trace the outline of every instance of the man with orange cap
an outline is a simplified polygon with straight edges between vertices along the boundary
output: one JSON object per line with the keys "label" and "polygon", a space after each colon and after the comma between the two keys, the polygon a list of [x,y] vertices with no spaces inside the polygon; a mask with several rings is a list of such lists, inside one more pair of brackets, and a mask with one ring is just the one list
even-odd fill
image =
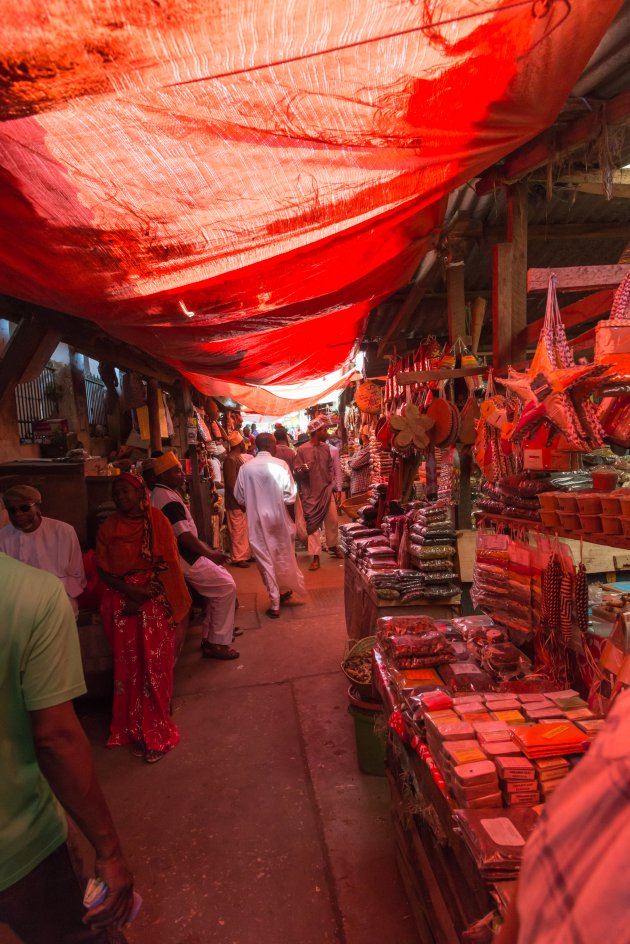
{"label": "man with orange cap", "polygon": [[179,461],[172,451],[153,459],[153,468],[156,478],[156,485],[152,493],[152,504],[163,512],[170,522],[177,540],[182,571],[186,580],[206,601],[206,610],[203,624],[201,649],[203,657],[224,660],[239,659],[239,653],[230,646],[234,635],[234,618],[236,599],[236,586],[232,577],[223,566],[227,559],[222,552],[214,550],[199,539],[195,523],[178,490],[183,485],[184,475]]}
{"label": "man with orange cap", "polygon": [[227,437],[230,450],[223,464],[223,474],[225,494],[225,504],[226,520],[230,541],[232,561],[232,566],[243,568],[249,568],[249,562],[252,558],[252,552],[249,544],[247,518],[245,510],[240,506],[235,497],[234,492],[239,471],[244,463],[252,460],[253,456],[247,453],[244,439],[240,432],[234,431]]}

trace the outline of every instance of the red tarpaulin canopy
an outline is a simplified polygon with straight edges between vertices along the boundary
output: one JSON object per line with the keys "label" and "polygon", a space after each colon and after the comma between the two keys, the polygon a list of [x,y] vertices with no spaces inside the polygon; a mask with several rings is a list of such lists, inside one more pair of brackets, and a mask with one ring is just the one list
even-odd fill
{"label": "red tarpaulin canopy", "polygon": [[96,321],[115,336],[160,357],[192,376],[202,389],[207,377],[251,384],[292,383],[329,372],[345,363],[369,309],[410,279],[439,228],[445,195],[551,124],[622,0],[448,0],[374,0],[366,4],[336,0],[222,0],[156,4],[147,0],[113,0],[97,5],[81,0],[0,0],[0,53],[4,123],[0,127],[0,292]]}

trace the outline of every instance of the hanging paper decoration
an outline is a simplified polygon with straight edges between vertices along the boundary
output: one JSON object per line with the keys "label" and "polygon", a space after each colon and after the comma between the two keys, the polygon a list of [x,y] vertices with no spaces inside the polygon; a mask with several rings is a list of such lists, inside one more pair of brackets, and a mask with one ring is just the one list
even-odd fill
{"label": "hanging paper decoration", "polygon": [[486,398],[480,406],[481,417],[477,424],[477,430],[474,451],[474,458],[487,481],[494,482],[517,471],[517,459],[512,448],[503,438],[502,431],[508,422],[508,403],[504,396],[497,395],[492,372],[490,370],[486,391]]}
{"label": "hanging paper decoration", "polygon": [[434,425],[434,421],[431,417],[421,413],[418,407],[414,404],[409,404],[405,407],[403,415],[391,415],[389,419],[390,427],[394,433],[393,446],[399,450],[404,450],[410,447],[414,447],[421,450],[426,449],[430,443],[428,432]]}
{"label": "hanging paper decoration", "polygon": [[594,379],[599,379],[608,369],[607,365],[590,364],[576,365],[568,344],[557,300],[555,275],[551,275],[549,283],[546,312],[540,339],[530,367],[524,374],[510,370],[508,379],[499,381],[522,401],[522,411],[511,432],[511,442],[520,442],[544,425],[564,435],[575,451],[584,452],[603,446],[603,432],[593,405],[588,399]]}

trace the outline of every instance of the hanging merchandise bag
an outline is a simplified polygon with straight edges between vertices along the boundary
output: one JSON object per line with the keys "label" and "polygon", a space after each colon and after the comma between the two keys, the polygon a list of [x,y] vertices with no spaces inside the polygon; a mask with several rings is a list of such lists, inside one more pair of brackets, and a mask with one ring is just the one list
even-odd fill
{"label": "hanging merchandise bag", "polygon": [[630,273],[628,273],[621,282],[615,294],[610,319],[602,320],[596,325],[595,354],[595,363],[615,366],[615,373],[630,374]]}

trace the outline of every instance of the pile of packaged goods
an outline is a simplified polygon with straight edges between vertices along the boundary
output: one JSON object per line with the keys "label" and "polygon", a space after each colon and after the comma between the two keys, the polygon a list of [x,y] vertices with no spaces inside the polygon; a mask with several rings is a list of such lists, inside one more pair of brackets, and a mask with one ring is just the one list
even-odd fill
{"label": "pile of packaged goods", "polygon": [[417,502],[404,506],[389,501],[389,514],[383,517],[380,527],[375,526],[379,516],[379,504],[385,502],[381,487],[374,487],[368,503],[359,510],[359,521],[341,527],[341,545],[348,557],[355,562],[381,598],[400,602],[404,605],[419,601],[434,601],[449,600],[460,592],[456,562],[456,532],[452,527],[449,506],[444,503],[429,504]]}
{"label": "pile of packaged goods", "polygon": [[526,656],[505,639],[504,632],[485,617],[463,617],[452,620],[432,620],[427,617],[387,617],[378,620],[376,657],[388,680],[395,704],[399,705],[410,740],[427,746],[454,807],[474,810],[504,808],[509,810],[535,806],[545,800],[582,756],[602,725],[576,690],[554,690],[553,684],[529,674],[532,666]]}

